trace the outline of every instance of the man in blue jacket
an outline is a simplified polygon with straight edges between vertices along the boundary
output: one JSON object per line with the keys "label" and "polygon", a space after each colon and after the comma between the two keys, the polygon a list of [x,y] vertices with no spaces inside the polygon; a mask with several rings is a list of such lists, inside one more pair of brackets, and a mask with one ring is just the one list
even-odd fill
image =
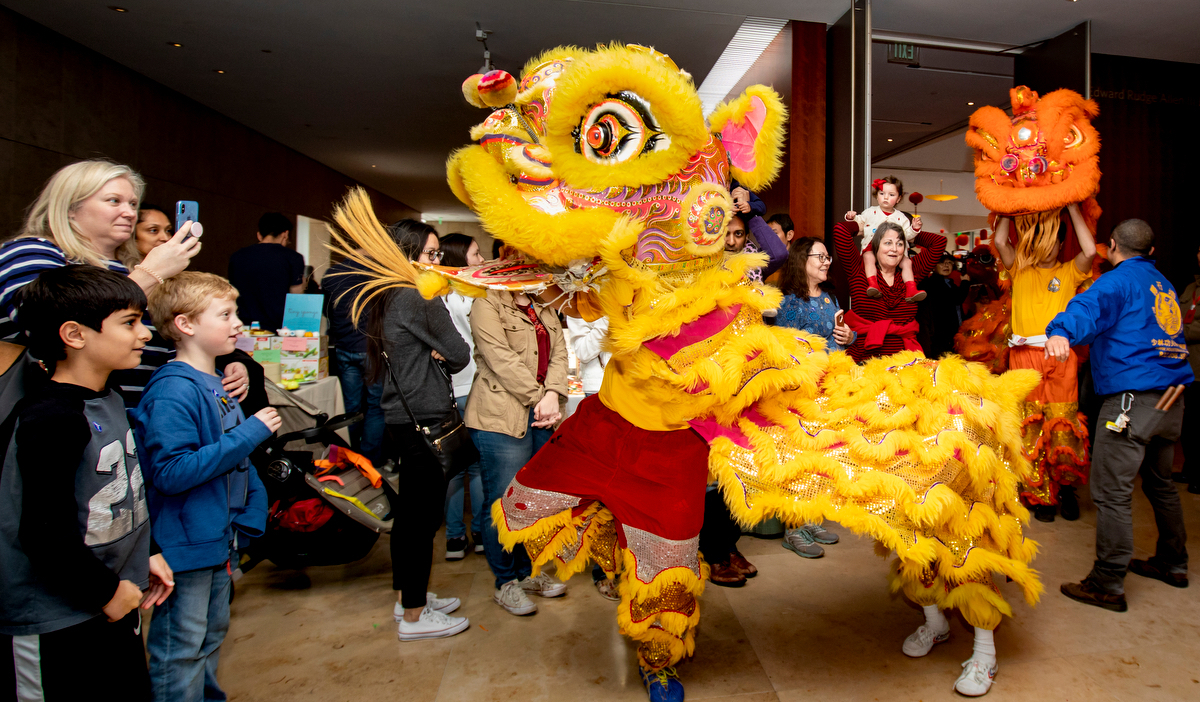
{"label": "man in blue jacket", "polygon": [[[1085,293],[1076,296],[1046,329],[1045,355],[1066,362],[1072,346],[1090,344],[1095,391],[1104,400],[1098,418],[1093,455],[1091,493],[1097,509],[1096,558],[1092,571],[1082,582],[1062,584],[1061,592],[1080,602],[1120,612],[1127,611],[1123,582],[1127,570],[1180,588],[1188,586],[1186,536],[1180,500],[1171,476],[1175,442],[1181,433],[1183,410],[1182,395],[1166,413],[1154,408],[1168,389],[1194,381],[1182,330],[1182,317],[1173,288],[1146,257],[1153,252],[1153,232],[1146,222],[1134,218],[1120,223],[1112,233],[1108,257],[1115,269],[1101,276]],[[1134,478],[1141,472],[1143,490],[1152,505],[1159,534],[1155,556],[1147,560],[1132,559],[1133,543],[1131,503]]]}
{"label": "man in blue jacket", "polygon": [[219,650],[229,625],[230,560],[249,538],[261,536],[266,527],[266,490],[249,461],[249,454],[278,428],[282,421],[270,406],[247,419],[236,401],[225,392],[214,358],[232,352],[241,323],[236,314],[237,291],[224,279],[209,273],[185,272],[158,285],[149,296],[149,311],[162,335],[176,342],[176,359],[154,371],[134,415],[154,539],[175,569],[176,590],[154,613],[147,642],[153,698],[157,701],[224,699],[216,678]]}

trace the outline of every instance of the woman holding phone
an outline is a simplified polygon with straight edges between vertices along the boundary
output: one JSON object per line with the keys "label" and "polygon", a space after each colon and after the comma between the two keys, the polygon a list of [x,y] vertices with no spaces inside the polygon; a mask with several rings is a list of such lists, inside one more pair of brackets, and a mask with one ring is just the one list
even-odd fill
{"label": "woman holding phone", "polygon": [[143,260],[151,250],[169,241],[174,234],[175,230],[167,209],[151,204],[140,204],[138,211],[134,235],[118,248],[118,259],[131,269]]}
{"label": "woman holding phone", "polygon": [[[842,320],[842,309],[836,296],[826,286],[829,270],[832,260],[824,243],[814,238],[804,237],[792,242],[783,271],[781,289],[785,296],[778,310],[775,325],[798,329],[823,338],[828,352],[843,351],[853,343],[857,336]],[[801,527],[788,528],[782,546],[805,558],[818,558],[824,555],[823,545],[836,544],[839,536],[824,529],[820,524],[809,523]]]}
{"label": "woman holding phone", "polygon": [[[98,159],[79,162],[63,167],[50,178],[29,210],[22,230],[0,247],[0,340],[23,343],[24,337],[16,320],[17,292],[45,270],[73,264],[84,264],[102,267],[127,275],[147,293],[162,281],[183,271],[202,247],[198,238],[187,238],[190,224],[163,243],[148,250],[143,259],[130,269],[118,259],[118,251],[134,235],[140,201],[145,187],[143,179],[130,167],[105,160]],[[127,407],[135,406],[141,390],[140,375],[148,375],[143,368],[113,374],[112,384],[124,397]],[[225,390],[239,400],[245,397],[249,384],[246,368],[240,363],[232,363],[225,368]],[[163,362],[172,358],[175,350],[164,348]],[[147,354],[143,354],[143,366],[151,365]]]}

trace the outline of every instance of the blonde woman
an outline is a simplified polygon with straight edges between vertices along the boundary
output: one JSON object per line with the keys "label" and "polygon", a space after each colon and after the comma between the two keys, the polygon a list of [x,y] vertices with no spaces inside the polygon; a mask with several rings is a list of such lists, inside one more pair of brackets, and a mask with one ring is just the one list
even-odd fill
{"label": "blonde woman", "polygon": [[[93,265],[125,274],[147,293],[164,280],[183,271],[202,247],[198,238],[184,239],[190,228],[189,224],[165,242],[147,251],[143,259],[130,270],[117,258],[119,249],[134,235],[139,205],[145,186],[143,179],[130,167],[105,160],[90,160],[74,163],[61,169],[50,178],[29,210],[22,230],[13,238],[0,245],[0,339],[22,344],[24,338],[16,319],[17,292],[45,270],[73,264]],[[114,374],[111,382],[125,400],[128,407],[136,406],[142,388],[136,379],[148,375],[146,367]],[[226,391],[241,400],[249,389],[248,373],[242,363],[231,363],[225,369]],[[174,355],[174,348],[164,349],[160,360],[164,363]],[[143,366],[151,365],[151,354],[143,354]]]}

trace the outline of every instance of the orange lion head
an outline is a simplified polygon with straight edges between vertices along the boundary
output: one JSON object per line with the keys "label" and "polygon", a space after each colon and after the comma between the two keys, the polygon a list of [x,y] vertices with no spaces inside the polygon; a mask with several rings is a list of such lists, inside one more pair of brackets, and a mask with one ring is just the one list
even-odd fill
{"label": "orange lion head", "polygon": [[1011,88],[1012,118],[995,106],[982,107],[971,116],[965,142],[975,151],[976,192],[980,202],[992,212],[1011,215],[1057,211],[1072,204],[1082,203],[1097,194],[1101,175],[1098,164],[1099,136],[1090,120],[1100,113],[1097,104],[1070,90],[1060,89],[1041,97],[1027,86]]}

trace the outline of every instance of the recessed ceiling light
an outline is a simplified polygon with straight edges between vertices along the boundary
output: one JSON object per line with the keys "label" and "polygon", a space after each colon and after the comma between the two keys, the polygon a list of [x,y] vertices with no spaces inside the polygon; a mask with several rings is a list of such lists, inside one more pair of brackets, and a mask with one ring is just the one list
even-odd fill
{"label": "recessed ceiling light", "polygon": [[892,138],[888,138],[887,140],[888,142],[892,142],[893,140]]}
{"label": "recessed ceiling light", "polygon": [[371,165],[372,168],[376,168],[376,165],[374,164]]}
{"label": "recessed ceiling light", "polygon": [[182,43],[174,42],[168,42],[168,46],[169,45],[173,47],[180,48],[184,47]]}
{"label": "recessed ceiling light", "polygon": [[972,106],[976,103],[972,102],[967,102],[966,104],[969,106]]}
{"label": "recessed ceiling light", "polygon": [[214,69],[214,72],[220,74],[224,74],[225,72],[224,70],[218,69]]}
{"label": "recessed ceiling light", "polygon": [[125,13],[130,11],[126,8],[116,6],[108,6],[109,9],[119,13]]}

